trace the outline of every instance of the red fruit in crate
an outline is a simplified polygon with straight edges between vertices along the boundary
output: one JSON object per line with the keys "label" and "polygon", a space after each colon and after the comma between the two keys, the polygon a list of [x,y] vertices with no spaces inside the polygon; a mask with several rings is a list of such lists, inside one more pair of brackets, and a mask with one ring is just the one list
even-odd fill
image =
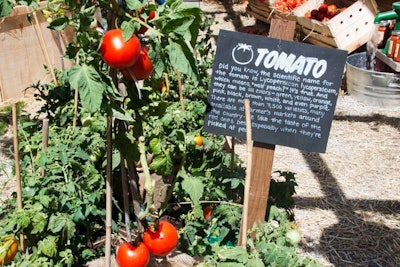
{"label": "red fruit in crate", "polygon": [[318,14],[319,14],[318,10],[314,9],[315,10],[312,10],[310,14],[311,14],[311,18],[314,19],[318,19]]}
{"label": "red fruit in crate", "polygon": [[327,14],[322,13],[318,13],[317,20],[322,21],[325,19]]}
{"label": "red fruit in crate", "polygon": [[327,10],[328,14],[332,13],[334,14],[336,13],[338,9],[336,5],[334,4],[330,4],[329,6],[328,4]]}
{"label": "red fruit in crate", "polygon": [[324,3],[320,5],[319,10],[318,8],[319,13],[326,14],[328,13],[328,5]]}

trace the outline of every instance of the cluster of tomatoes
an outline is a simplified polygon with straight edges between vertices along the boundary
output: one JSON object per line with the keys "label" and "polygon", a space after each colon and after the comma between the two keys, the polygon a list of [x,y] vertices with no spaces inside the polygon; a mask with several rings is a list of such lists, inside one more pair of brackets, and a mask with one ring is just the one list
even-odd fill
{"label": "cluster of tomatoes", "polygon": [[323,3],[318,8],[307,12],[304,16],[307,18],[314,19],[320,21],[327,21],[331,19],[338,14],[346,9],[345,7],[339,9],[335,4],[329,4]]}
{"label": "cluster of tomatoes", "polygon": [[[147,26],[141,25],[140,29],[137,30],[134,35],[131,36],[129,40],[124,40],[122,30],[120,29],[113,29],[108,31],[104,34],[100,48],[100,52],[103,59],[109,66],[120,70],[124,77],[129,80],[143,80],[148,78],[151,74],[153,70],[153,65],[151,60],[148,55],[148,48],[142,45],[136,34],[144,34],[147,30]],[[155,11],[150,11],[147,18],[147,22],[151,20],[155,17],[156,13]],[[144,21],[142,17],[139,18]]]}
{"label": "cluster of tomatoes", "polygon": [[307,0],[278,0],[273,3],[273,8],[281,12],[289,12],[294,9],[298,6],[303,4]]}
{"label": "cluster of tomatoes", "polygon": [[158,257],[164,257],[174,250],[178,243],[178,233],[175,227],[167,221],[159,221],[158,225],[151,226],[146,229],[142,236],[142,241],[134,243],[126,242],[119,246],[116,253],[116,259],[120,267],[129,267],[133,266],[138,267],[143,267],[147,266],[150,260],[150,256],[151,254]]}

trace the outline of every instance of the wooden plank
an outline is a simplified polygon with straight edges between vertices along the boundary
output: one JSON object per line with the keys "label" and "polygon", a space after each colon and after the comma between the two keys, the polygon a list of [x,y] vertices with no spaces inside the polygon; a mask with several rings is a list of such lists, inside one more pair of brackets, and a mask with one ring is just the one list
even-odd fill
{"label": "wooden plank", "polygon": [[[251,179],[249,183],[249,206],[247,212],[247,230],[251,229],[253,225],[265,221],[270,184],[275,149],[275,145],[271,144],[266,144],[254,141],[252,151],[251,174]],[[271,21],[271,25],[269,37],[285,40],[292,40],[295,32],[296,25],[295,21],[274,18]]]}
{"label": "wooden plank", "polygon": [[[43,66],[51,64],[54,67],[60,68],[62,65],[61,59],[67,43],[72,40],[73,36],[72,30],[68,32],[62,32],[60,36],[61,47],[58,49],[58,37],[55,32],[47,28],[48,24],[41,12],[36,12],[45,43],[46,47],[41,47],[38,36],[40,33],[36,31],[35,26],[29,23],[27,19],[27,14],[30,10],[25,6],[18,6],[13,9],[13,13],[4,18],[0,23],[0,90],[2,98],[1,101],[23,98],[25,94],[25,88],[40,81],[43,82],[50,82],[51,78]],[[47,62],[44,53],[44,48],[48,52],[51,62]],[[68,66],[72,65],[70,61],[65,60],[64,63]]]}

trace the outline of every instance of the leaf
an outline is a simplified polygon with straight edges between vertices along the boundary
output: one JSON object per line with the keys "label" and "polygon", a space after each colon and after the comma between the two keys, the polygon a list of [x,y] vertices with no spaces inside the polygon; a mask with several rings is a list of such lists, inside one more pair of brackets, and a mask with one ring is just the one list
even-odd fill
{"label": "leaf", "polygon": [[66,16],[61,16],[59,17],[58,17],[52,21],[51,22],[48,27],[51,29],[58,31],[62,31],[63,30],[68,26],[69,22],[69,18]]}
{"label": "leaf", "polygon": [[159,154],[154,157],[150,165],[149,164],[150,169],[154,170],[157,174],[164,175],[168,175],[171,173],[173,164],[169,154]]}
{"label": "leaf", "polygon": [[180,40],[174,41],[170,39],[169,44],[166,48],[167,52],[168,52],[170,61],[172,66],[177,70],[191,78],[196,85],[199,80],[197,68],[196,63],[193,52],[189,48],[185,42]]}
{"label": "leaf", "polygon": [[79,90],[80,98],[82,102],[82,106],[86,108],[93,113],[100,110],[101,102],[102,104],[103,93],[106,89],[105,85],[102,81],[101,77],[97,71],[91,66],[85,65],[77,65],[70,68],[69,82],[70,82],[72,88],[76,88]]}
{"label": "leaf", "polygon": [[161,144],[160,139],[156,138],[152,138],[154,139],[151,139],[149,144],[150,150],[150,152],[156,155],[159,154],[161,154],[162,150],[160,149],[162,148]]}
{"label": "leaf", "polygon": [[54,236],[48,236],[44,239],[39,241],[38,243],[38,247],[39,253],[41,253],[49,257],[54,257],[57,253],[57,238]]}
{"label": "leaf", "polygon": [[262,260],[258,258],[252,258],[254,259],[249,259],[246,265],[246,266],[251,267],[265,267],[265,266]]}
{"label": "leaf", "polygon": [[12,2],[11,2],[7,0],[2,0],[0,3],[0,17],[3,17],[9,15],[12,11],[13,7]]}
{"label": "leaf", "polygon": [[191,40],[191,32],[189,31],[190,27],[194,20],[194,16],[188,16],[186,17],[182,17],[168,21],[164,28],[165,32],[172,32],[178,35],[184,37],[182,38]]}
{"label": "leaf", "polygon": [[204,185],[201,179],[202,178],[189,176],[183,180],[182,183],[182,187],[187,194],[189,194],[190,198],[195,205],[200,204],[199,200],[202,196],[204,191]]}
{"label": "leaf", "polygon": [[31,234],[36,234],[44,232],[45,229],[47,225],[47,215],[43,213],[35,213],[35,214],[32,219],[32,222],[33,228],[31,232]]}
{"label": "leaf", "polygon": [[137,27],[139,23],[134,23],[130,21],[131,22],[125,21],[121,24],[122,36],[124,41],[128,41],[131,38],[135,31],[139,29],[140,27],[141,26]]}
{"label": "leaf", "polygon": [[144,3],[142,1],[138,0],[127,0],[125,1],[129,9],[134,10],[136,10],[142,7],[143,7]]}
{"label": "leaf", "polygon": [[234,247],[227,247],[222,249],[218,252],[218,256],[221,260],[225,260],[229,259],[231,260],[235,260],[241,263],[246,263],[248,259],[249,256],[245,248],[238,246]]}

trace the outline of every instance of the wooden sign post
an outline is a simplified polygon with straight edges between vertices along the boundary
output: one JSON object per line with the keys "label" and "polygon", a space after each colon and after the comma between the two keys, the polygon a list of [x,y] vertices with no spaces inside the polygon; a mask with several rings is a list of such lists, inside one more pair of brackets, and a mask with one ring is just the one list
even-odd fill
{"label": "wooden sign post", "polygon": [[[249,193],[249,206],[248,213],[243,215],[247,217],[247,225],[245,230],[249,229],[256,223],[265,221],[267,206],[267,202],[269,194],[270,185],[275,149],[275,145],[255,142],[252,149],[252,158],[251,175]],[[292,41],[294,36],[296,23],[295,21],[272,19],[269,36],[278,39]],[[241,238],[240,243],[245,242]]]}
{"label": "wooden sign post", "polygon": [[271,176],[275,145],[288,146],[312,152],[324,152],[326,148],[328,137],[347,56],[347,51],[316,46],[308,44],[284,40],[287,33],[287,26],[281,26],[288,21],[279,21],[280,25],[274,25],[270,37],[221,30],[218,38],[216,54],[208,99],[209,108],[205,117],[204,130],[208,132],[245,139],[246,131],[244,99],[248,99],[250,103],[250,110],[252,138],[254,142],[252,150],[251,180],[249,187],[249,206],[247,210],[247,229],[251,228],[256,221],[265,221],[265,216]]}

